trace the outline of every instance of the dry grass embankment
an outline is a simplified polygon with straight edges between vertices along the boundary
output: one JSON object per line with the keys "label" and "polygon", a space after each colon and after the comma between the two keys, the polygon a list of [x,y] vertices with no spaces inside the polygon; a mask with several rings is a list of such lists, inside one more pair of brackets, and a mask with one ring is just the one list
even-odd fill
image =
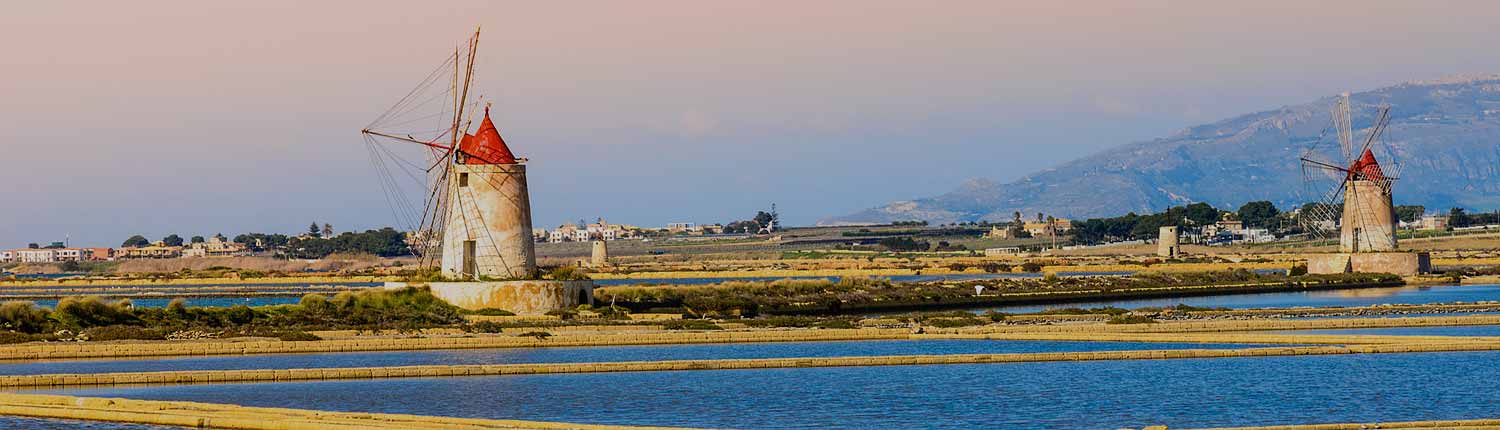
{"label": "dry grass embankment", "polygon": [[[635,327],[636,331],[608,331],[596,328],[572,330],[514,328],[506,333],[547,332],[552,335],[545,338],[503,335],[461,335],[426,332],[423,337],[371,336],[315,341],[235,340],[165,341],[86,343],[33,343],[0,346],[0,360],[17,360],[296,353],[364,352],[377,351],[643,345],[869,340],[905,340],[948,336],[991,339],[1162,342],[1327,344],[1392,343],[1427,341],[1459,342],[1477,339],[1464,337],[1358,336],[1310,337],[1314,335],[1244,333],[1252,331],[1453,326],[1468,325],[1500,325],[1500,315],[1396,318],[1342,318],[1338,319],[1175,321],[1152,324],[1118,324],[1084,323],[1048,325],[993,325],[958,328],[924,328],[928,334],[915,335],[907,328],[812,329],[758,329],[703,331],[655,330],[658,326]],[[1283,339],[1272,336],[1306,336],[1295,339]]]}
{"label": "dry grass embankment", "polygon": [[248,407],[236,405],[172,401],[157,401],[114,398],[98,398],[49,395],[3,393],[0,397],[0,415],[116,422],[196,428],[254,430],[366,430],[437,429],[569,429],[594,430],[621,429],[646,429],[651,427],[614,426],[530,421],[459,418],[397,414],[336,412],[281,408]]}

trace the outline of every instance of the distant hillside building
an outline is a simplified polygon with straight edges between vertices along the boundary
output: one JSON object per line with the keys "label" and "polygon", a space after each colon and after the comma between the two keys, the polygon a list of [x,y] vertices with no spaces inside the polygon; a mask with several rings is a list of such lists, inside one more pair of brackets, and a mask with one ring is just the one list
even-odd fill
{"label": "distant hillside building", "polygon": [[155,243],[144,247],[125,247],[121,248],[116,251],[116,258],[125,259],[154,259],[177,258],[182,256],[183,252],[183,247],[179,246],[167,246],[163,242],[159,241]]}
{"label": "distant hillside building", "polygon": [[983,237],[995,239],[1013,239],[1011,225],[1009,224],[1003,224],[1001,225],[992,225],[989,231]]}
{"label": "distant hillside building", "polygon": [[243,244],[225,241],[222,237],[215,236],[210,238],[205,242],[190,244],[188,247],[181,250],[181,257],[213,257],[240,256],[249,254],[248,247]]}
{"label": "distant hillside building", "polygon": [[1072,229],[1071,220],[1065,219],[1054,219],[1050,221],[1024,222],[1023,229],[1033,237],[1049,237],[1060,236]]}
{"label": "distant hillside building", "polygon": [[1425,215],[1418,220],[1417,228],[1421,230],[1446,230],[1449,226],[1450,217],[1446,215]]}

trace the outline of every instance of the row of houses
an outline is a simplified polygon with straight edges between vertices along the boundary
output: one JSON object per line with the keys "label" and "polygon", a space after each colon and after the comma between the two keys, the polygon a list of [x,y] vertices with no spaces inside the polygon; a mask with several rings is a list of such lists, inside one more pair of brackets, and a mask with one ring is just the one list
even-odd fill
{"label": "row of houses", "polygon": [[689,222],[679,222],[669,223],[664,227],[647,229],[632,225],[607,223],[602,217],[595,222],[587,224],[564,224],[552,229],[533,229],[534,240],[539,243],[544,242],[556,243],[567,242],[585,242],[595,240],[609,241],[644,238],[647,232],[662,232],[673,235],[707,235],[722,234],[725,227],[721,224],[701,225]]}
{"label": "row of houses", "polygon": [[570,242],[584,242],[596,239],[608,241],[635,238],[639,236],[641,229],[635,226],[619,224],[610,224],[600,217],[595,223],[585,225],[571,224],[563,224],[551,230],[539,229],[533,229],[534,239],[538,242],[549,242],[553,243]]}
{"label": "row of houses", "polygon": [[0,251],[0,263],[18,262],[23,263],[46,263],[94,261],[107,261],[121,259],[158,259],[192,257],[237,256],[250,254],[247,245],[227,241],[223,237],[214,236],[204,242],[194,243],[184,246],[170,246],[160,241],[146,246],[113,248],[102,247],[80,248],[26,248]]}
{"label": "row of houses", "polygon": [[113,250],[109,248],[21,248],[23,249],[0,250],[0,263],[18,262],[23,263],[42,263],[96,261],[113,260]]}

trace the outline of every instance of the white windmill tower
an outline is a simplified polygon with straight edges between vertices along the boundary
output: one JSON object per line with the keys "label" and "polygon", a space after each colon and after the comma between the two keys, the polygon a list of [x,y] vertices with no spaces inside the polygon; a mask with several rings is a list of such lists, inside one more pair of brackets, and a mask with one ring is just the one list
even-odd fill
{"label": "white windmill tower", "polygon": [[[1338,148],[1320,151],[1321,139],[1300,156],[1305,186],[1309,191],[1322,196],[1319,201],[1304,206],[1299,216],[1299,223],[1314,236],[1330,238],[1336,233],[1339,240],[1339,253],[1332,257],[1311,259],[1309,270],[1318,273],[1370,272],[1414,273],[1424,271],[1426,266],[1419,261],[1423,254],[1397,252],[1397,220],[1394,209],[1392,189],[1403,167],[1393,152],[1381,139],[1389,123],[1390,105],[1378,105],[1374,121],[1363,138],[1356,140],[1351,117],[1351,105],[1349,93],[1340,95],[1331,112],[1333,126],[1337,134]],[[1379,161],[1380,157],[1387,161],[1384,168]]]}

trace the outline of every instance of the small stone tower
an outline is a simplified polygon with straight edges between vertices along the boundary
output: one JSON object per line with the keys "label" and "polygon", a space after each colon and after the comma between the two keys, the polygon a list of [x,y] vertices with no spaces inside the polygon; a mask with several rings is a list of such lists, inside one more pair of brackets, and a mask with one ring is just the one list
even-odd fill
{"label": "small stone tower", "polygon": [[602,267],[608,265],[609,261],[607,246],[607,242],[601,239],[595,239],[592,243],[592,248],[591,265],[594,267]]}
{"label": "small stone tower", "polygon": [[1157,251],[1158,256],[1170,258],[1177,258],[1180,254],[1179,235],[1177,226],[1162,226],[1159,230],[1159,235]]}
{"label": "small stone tower", "polygon": [[448,188],[449,195],[446,227],[443,233],[442,271],[445,277],[476,280],[482,277],[500,279],[530,279],[536,276],[535,254],[525,165],[511,153],[491,121],[486,107],[485,117],[475,135],[464,135],[450,173]]}

